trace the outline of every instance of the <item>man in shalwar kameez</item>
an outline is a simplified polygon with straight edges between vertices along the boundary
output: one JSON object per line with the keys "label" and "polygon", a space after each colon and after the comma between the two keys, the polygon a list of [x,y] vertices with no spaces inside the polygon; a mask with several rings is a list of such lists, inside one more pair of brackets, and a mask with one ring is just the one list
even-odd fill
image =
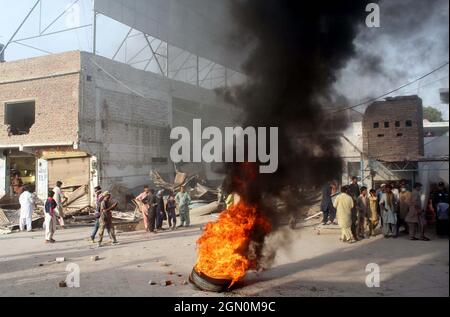
{"label": "man in shalwar kameez", "polygon": [[389,237],[397,238],[397,217],[396,208],[398,203],[390,185],[386,185],[385,192],[381,197],[380,204],[381,214],[383,222],[382,231],[385,238],[391,238]]}
{"label": "man in shalwar kameez", "polygon": [[23,193],[19,196],[20,210],[20,216],[19,225],[20,231],[24,231],[26,225],[27,232],[31,232],[32,230],[32,217],[34,204],[34,200],[29,188],[25,186]]}
{"label": "man in shalwar kameez", "polygon": [[337,217],[338,223],[341,228],[341,241],[346,242],[352,243],[356,242],[352,233],[352,210],[354,207],[354,202],[352,197],[349,193],[349,187],[345,185],[342,189],[342,194],[336,197],[333,205],[337,212]]}
{"label": "man in shalwar kameez", "polygon": [[[411,197],[410,206],[409,212],[406,217],[406,221],[409,227],[410,240],[414,241],[418,240],[427,241],[431,240],[425,236],[425,229],[426,223],[425,214],[422,207],[422,201],[421,196],[422,184],[416,183],[413,190]],[[416,237],[416,232],[419,231],[419,238]]]}

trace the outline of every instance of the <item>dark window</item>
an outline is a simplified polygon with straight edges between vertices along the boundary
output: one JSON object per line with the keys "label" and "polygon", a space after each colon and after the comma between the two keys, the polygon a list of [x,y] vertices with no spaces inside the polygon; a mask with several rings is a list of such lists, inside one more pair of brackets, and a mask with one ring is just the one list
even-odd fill
{"label": "dark window", "polygon": [[390,127],[390,123],[389,122],[385,122],[384,125],[385,128],[389,128]]}
{"label": "dark window", "polygon": [[8,136],[21,135],[28,134],[31,128],[35,122],[35,101],[27,101],[29,102],[5,103],[5,123],[8,127]]}
{"label": "dark window", "polygon": [[349,182],[351,181],[351,177],[355,176],[358,178],[358,182],[362,181],[361,180],[361,162],[348,162],[347,167],[347,173],[349,178]]}
{"label": "dark window", "polygon": [[380,138],[382,138],[386,135],[382,134],[378,134],[379,139]]}
{"label": "dark window", "polygon": [[413,125],[412,121],[411,120],[407,120],[406,123],[406,127],[412,127]]}
{"label": "dark window", "polygon": [[395,125],[397,128],[401,127],[401,122],[400,121],[396,121],[395,124]]}
{"label": "dark window", "polygon": [[379,128],[379,123],[377,122],[376,121],[373,125],[373,127],[376,128],[374,129]]}
{"label": "dark window", "polygon": [[397,137],[403,137],[403,133],[399,133],[398,132]]}

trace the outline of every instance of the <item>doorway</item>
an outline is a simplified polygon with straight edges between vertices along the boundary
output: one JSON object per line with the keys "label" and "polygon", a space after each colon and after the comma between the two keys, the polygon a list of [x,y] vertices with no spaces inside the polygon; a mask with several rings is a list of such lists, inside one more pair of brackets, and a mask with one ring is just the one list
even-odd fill
{"label": "doorway", "polygon": [[36,188],[36,158],[32,155],[28,153],[16,151],[11,151],[7,156],[7,162],[8,170],[10,181],[9,180],[10,187],[9,192],[13,195],[17,195],[21,193],[23,186],[27,186],[33,193]]}

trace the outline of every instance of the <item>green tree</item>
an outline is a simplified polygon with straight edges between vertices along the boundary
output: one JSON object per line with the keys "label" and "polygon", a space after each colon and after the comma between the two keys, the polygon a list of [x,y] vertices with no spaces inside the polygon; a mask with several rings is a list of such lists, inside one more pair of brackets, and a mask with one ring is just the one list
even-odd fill
{"label": "green tree", "polygon": [[433,107],[425,107],[424,110],[424,119],[425,119],[431,122],[440,122],[444,121],[442,112],[437,109]]}

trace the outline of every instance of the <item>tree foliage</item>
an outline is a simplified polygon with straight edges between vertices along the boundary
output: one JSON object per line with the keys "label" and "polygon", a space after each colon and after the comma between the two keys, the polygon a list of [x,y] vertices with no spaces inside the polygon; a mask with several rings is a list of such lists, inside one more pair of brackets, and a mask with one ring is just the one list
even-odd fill
{"label": "tree foliage", "polygon": [[444,121],[442,112],[437,109],[433,107],[425,107],[424,110],[424,119],[425,119],[431,122],[440,122]]}

